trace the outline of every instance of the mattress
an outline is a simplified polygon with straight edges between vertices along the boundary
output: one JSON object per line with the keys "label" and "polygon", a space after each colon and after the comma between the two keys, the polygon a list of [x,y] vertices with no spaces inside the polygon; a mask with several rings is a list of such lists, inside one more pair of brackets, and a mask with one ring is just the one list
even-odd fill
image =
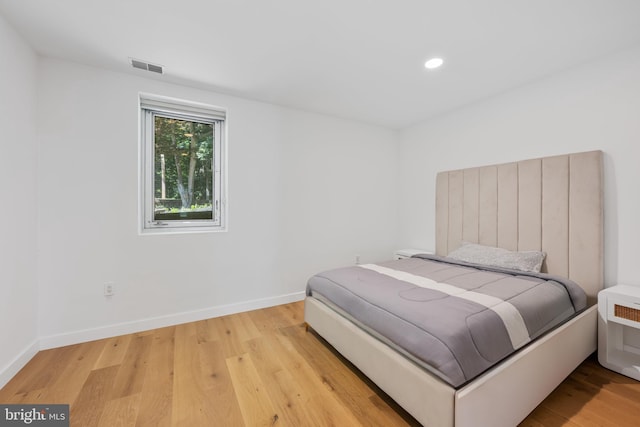
{"label": "mattress", "polygon": [[454,387],[460,387],[533,340],[570,319],[586,307],[586,295],[579,286],[570,280],[539,273],[527,273],[503,269],[482,267],[432,255],[420,255],[413,258],[334,269],[315,275],[308,282],[306,294],[322,301],[362,328]]}

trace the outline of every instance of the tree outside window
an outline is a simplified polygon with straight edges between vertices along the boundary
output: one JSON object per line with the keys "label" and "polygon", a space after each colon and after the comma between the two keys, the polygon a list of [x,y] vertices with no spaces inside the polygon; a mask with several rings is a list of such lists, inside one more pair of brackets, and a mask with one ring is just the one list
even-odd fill
{"label": "tree outside window", "polygon": [[224,130],[226,111],[207,106],[152,96],[141,96],[141,200],[141,233],[209,231],[224,231],[225,174],[224,167]]}
{"label": "tree outside window", "polygon": [[212,181],[214,160],[213,155],[213,124],[182,120],[156,115],[154,122],[154,157],[155,171],[154,206],[154,220],[197,219],[213,219]]}

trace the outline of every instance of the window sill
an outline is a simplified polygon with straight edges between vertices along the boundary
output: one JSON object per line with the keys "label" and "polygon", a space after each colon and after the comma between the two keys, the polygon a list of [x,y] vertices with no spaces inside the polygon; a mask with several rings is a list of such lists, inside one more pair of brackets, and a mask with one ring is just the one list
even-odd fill
{"label": "window sill", "polygon": [[143,236],[164,235],[189,234],[216,233],[223,232],[227,231],[226,227],[158,227],[156,228],[148,228],[139,230],[139,234]]}

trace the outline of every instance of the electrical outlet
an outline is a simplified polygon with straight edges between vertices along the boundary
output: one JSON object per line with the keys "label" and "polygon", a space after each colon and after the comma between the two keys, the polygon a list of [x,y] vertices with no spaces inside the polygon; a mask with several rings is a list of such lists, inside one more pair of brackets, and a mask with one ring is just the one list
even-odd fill
{"label": "electrical outlet", "polygon": [[104,296],[113,296],[115,293],[115,283],[113,282],[105,282],[104,285]]}

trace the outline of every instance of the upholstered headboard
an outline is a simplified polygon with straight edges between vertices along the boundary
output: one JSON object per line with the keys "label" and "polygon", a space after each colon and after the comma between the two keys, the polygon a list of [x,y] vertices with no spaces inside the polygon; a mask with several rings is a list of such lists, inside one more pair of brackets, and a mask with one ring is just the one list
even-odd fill
{"label": "upholstered headboard", "polygon": [[445,255],[457,248],[463,240],[513,250],[544,250],[547,254],[543,271],[571,278],[585,289],[592,303],[603,284],[603,164],[601,151],[592,151],[453,171],[439,172],[436,182],[436,254]]}

